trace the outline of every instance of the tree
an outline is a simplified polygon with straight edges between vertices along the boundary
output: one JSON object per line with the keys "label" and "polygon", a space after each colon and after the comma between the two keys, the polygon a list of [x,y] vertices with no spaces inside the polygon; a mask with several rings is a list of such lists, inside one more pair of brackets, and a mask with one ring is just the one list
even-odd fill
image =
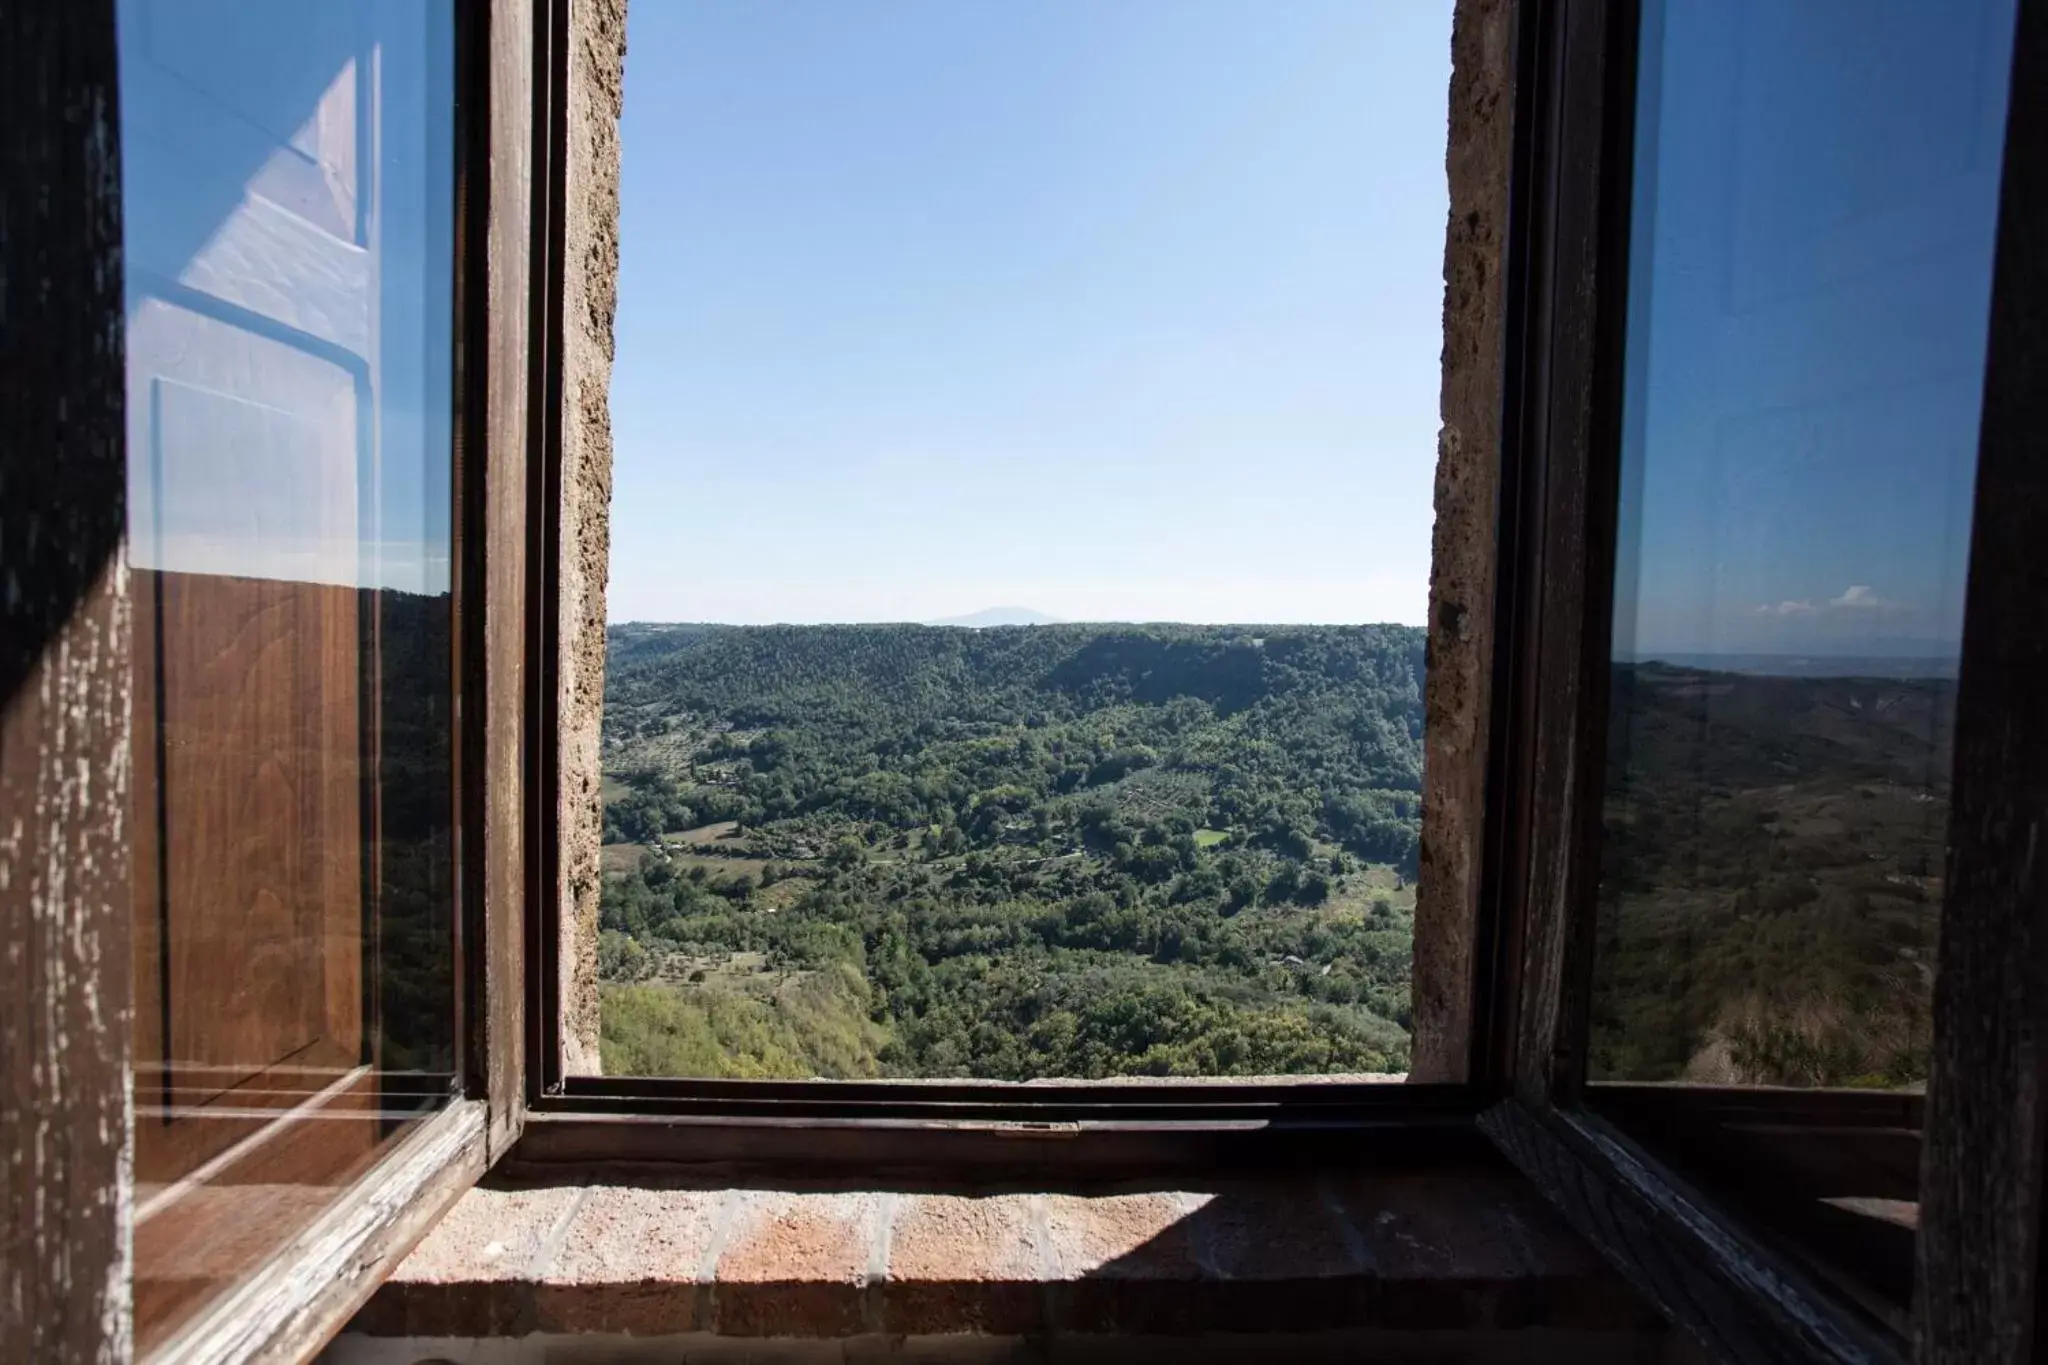
{"label": "tree", "polygon": [[607,929],[600,932],[598,951],[598,970],[601,979],[613,981],[634,981],[646,975],[651,965],[650,954],[634,938],[622,932]]}

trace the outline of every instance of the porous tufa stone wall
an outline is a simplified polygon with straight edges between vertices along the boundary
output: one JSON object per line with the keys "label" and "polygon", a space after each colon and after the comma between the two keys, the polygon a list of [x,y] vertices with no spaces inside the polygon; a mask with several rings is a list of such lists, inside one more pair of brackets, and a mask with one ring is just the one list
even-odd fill
{"label": "porous tufa stone wall", "polygon": [[597,969],[602,811],[600,733],[606,648],[605,632],[612,452],[608,394],[613,358],[620,241],[620,135],[626,41],[626,0],[579,0],[571,9],[563,279],[563,400],[560,598],[560,867],[557,891],[561,908],[560,991],[563,1062],[567,1075],[600,1072]]}
{"label": "porous tufa stone wall", "polygon": [[1473,958],[1489,729],[1504,355],[1502,263],[1507,232],[1513,112],[1514,3],[1510,0],[1456,0],[1446,155],[1450,205],[1445,248],[1441,400],[1425,691],[1425,772],[1412,982],[1413,1048],[1410,1079],[1451,1083],[1466,1078],[1471,1038]]}

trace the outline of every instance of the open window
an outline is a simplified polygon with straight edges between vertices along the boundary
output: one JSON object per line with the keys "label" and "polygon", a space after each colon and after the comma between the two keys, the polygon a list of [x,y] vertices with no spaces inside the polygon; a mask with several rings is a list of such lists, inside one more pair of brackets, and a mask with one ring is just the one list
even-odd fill
{"label": "open window", "polygon": [[[1,1329],[35,1358],[304,1359],[481,1173],[730,1172],[977,1181],[1510,1158],[1662,1310],[1726,1360],[2019,1364],[2037,1357],[2048,909],[2035,843],[2048,810],[2044,643],[2048,266],[2048,6],[2037,0],[1843,7],[1688,0],[1461,0],[1456,9],[1438,537],[1428,639],[1432,719],[1415,919],[1414,1079],[1404,1084],[1229,1079],[1137,1087],[1095,1078],[676,1079],[597,1075],[598,845],[605,537],[606,154],[615,131],[567,0],[278,7],[103,0],[0,18],[0,405],[13,446],[0,463],[0,879],[11,986],[0,998],[9,1165]],[[1055,839],[998,798],[967,803],[997,843]],[[1200,870],[1205,824],[1132,843]]]}
{"label": "open window", "polygon": [[[1023,1091],[981,1079],[736,1081],[594,1075],[572,1052],[574,964],[538,972],[536,1015],[558,1021],[530,1060],[534,1113],[522,1159],[558,1170],[599,1159],[711,1166],[801,1160],[808,1170],[1126,1168],[1134,1161],[1375,1160],[1460,1128],[1469,1113],[1662,1307],[1731,1359],[1878,1359],[1976,1342],[1986,1319],[1960,1307],[1964,1236],[1999,1234],[2007,1305],[2018,1315],[2037,1202],[1998,1207],[1983,1187],[2036,1188],[2034,1140],[1939,1129],[1993,1124],[1994,1037],[2032,1017],[2016,980],[1994,993],[2013,1012],[1964,1019],[1954,954],[2023,961],[2042,907],[1995,870],[2010,828],[1964,833],[1958,811],[2036,811],[2039,791],[1968,759],[1971,733],[2022,736],[2012,689],[2030,656],[1997,621],[2040,568],[2004,527],[2036,494],[2000,447],[2030,353],[2016,330],[2040,297],[2011,243],[2030,240],[2037,137],[2026,86],[2038,5],[1902,6],[1855,18],[1827,7],[1673,3],[1515,6],[1512,178],[1505,270],[1496,525],[1487,526],[1496,607],[1477,679],[1479,776],[1439,760],[1428,778],[1479,793],[1481,869],[1417,910],[1416,969],[1436,972],[1412,1019],[1428,1082],[1384,1088],[1206,1080],[1133,1093],[1110,1084],[1039,1080]],[[715,847],[775,826],[775,809],[669,836],[660,806],[775,771],[775,700],[749,699],[763,735],[715,709],[688,718],[658,704],[704,639],[650,628],[615,635],[626,720],[599,740],[606,752],[675,754],[698,788],[646,784],[662,884],[769,846]],[[597,909],[561,895],[542,903],[541,955],[598,938]],[[1432,664],[1464,665],[1456,601],[1431,616]],[[685,924],[674,947],[685,971],[711,976],[727,959]],[[1070,1133],[1055,1153],[986,1129],[1022,1120]],[[1450,865],[1460,828],[1440,800],[1422,843]],[[557,874],[589,888],[594,849],[548,838],[584,861]],[[2005,1090],[1995,1125],[2030,1124],[2023,1094]],[[588,669],[588,617],[561,667]],[[588,522],[554,520],[587,562]],[[1998,1174],[1964,1179],[1960,1142]]]}
{"label": "open window", "polygon": [[2013,692],[2039,663],[2034,641],[2013,635],[2011,593],[2033,594],[2043,560],[2015,529],[2040,500],[2038,462],[2016,458],[2017,384],[2038,383],[2039,275],[2022,243],[2039,235],[2041,7],[2006,3],[1858,10],[1662,0],[1637,6],[1557,5],[1524,38],[1522,375],[1508,407],[1526,455],[1504,527],[1532,548],[1531,577],[1505,595],[1501,670],[1519,697],[1495,731],[1502,820],[1494,831],[1506,1099],[1480,1125],[1664,1308],[1729,1360],[2025,1359],[2039,1213],[2035,1101],[2015,1070],[2041,1000],[2026,987],[2044,910],[2038,887],[2009,863],[2041,803],[2032,748],[2040,710]]}
{"label": "open window", "polygon": [[456,619],[451,588],[455,435],[455,14],[372,4],[296,14],[249,10],[218,31],[148,0],[119,10],[127,325],[130,591],[133,601],[134,1050],[138,1346],[154,1348],[226,1285],[246,1277],[380,1156],[457,1097]]}
{"label": "open window", "polygon": [[[44,358],[10,385],[10,427],[48,444],[9,459],[9,547],[42,516],[93,522],[10,562],[9,578],[48,596],[9,633],[11,701],[7,736],[9,817],[27,840],[8,849],[10,925],[48,933],[27,959],[10,1040],[9,1124],[42,1124],[41,1163],[10,1191],[9,1260],[26,1253],[9,1346],[35,1358],[286,1359],[313,1350],[518,1131],[518,991],[492,984],[517,971],[521,849],[518,715],[524,557],[507,510],[523,506],[527,208],[523,170],[533,79],[529,7],[350,3],[309,9],[129,1],[9,17],[9,126],[37,130],[9,159],[8,293],[51,311],[9,316],[10,355]],[[16,1239],[52,1191],[65,1191],[73,1221],[55,1242]],[[54,699],[73,682],[96,697],[91,729],[66,722]],[[70,350],[26,337],[94,337],[91,398]],[[66,630],[93,630],[90,655],[66,651]],[[84,843],[65,843],[75,819],[98,826]],[[68,577],[33,555],[70,555]]]}
{"label": "open window", "polygon": [[[611,1081],[755,1079],[943,1083],[1152,1083],[1157,1099],[1186,1084],[1384,1084],[1412,1073],[1410,948],[1419,889],[1432,473],[1435,469],[1451,6],[1306,5],[1259,16],[1236,0],[968,12],[641,6],[629,14],[631,66],[620,122],[619,309],[611,374],[610,536],[564,517],[563,613],[590,559],[607,554],[608,627],[563,651],[562,673],[588,679],[592,644],[605,650],[602,724],[586,693],[562,712],[581,742],[567,822],[602,804],[601,848],[580,845],[563,869],[576,931],[559,1069],[565,1096],[600,1095]],[[590,216],[565,179],[568,220]]]}

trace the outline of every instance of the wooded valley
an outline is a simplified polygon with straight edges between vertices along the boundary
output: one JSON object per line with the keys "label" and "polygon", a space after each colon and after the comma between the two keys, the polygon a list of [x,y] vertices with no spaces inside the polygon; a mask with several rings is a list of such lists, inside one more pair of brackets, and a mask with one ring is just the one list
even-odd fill
{"label": "wooded valley", "polygon": [[905,625],[785,627],[623,625],[612,628],[603,740],[606,802],[601,960],[604,1067],[615,1075],[1031,1078],[1401,1072],[1407,1067],[1408,985],[1420,799],[1424,631],[1403,627],[1041,625],[980,630]]}

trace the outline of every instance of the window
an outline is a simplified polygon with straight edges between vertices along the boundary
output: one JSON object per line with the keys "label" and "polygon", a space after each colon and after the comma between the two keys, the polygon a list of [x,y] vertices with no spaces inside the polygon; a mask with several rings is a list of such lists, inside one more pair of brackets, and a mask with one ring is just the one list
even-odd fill
{"label": "window", "polygon": [[[604,319],[602,42],[571,33],[569,0],[437,8],[369,0],[308,14],[104,1],[0,11],[0,426],[0,917],[11,989],[0,993],[0,1119],[8,1149],[0,1333],[32,1358],[306,1359],[459,1192],[491,1169],[969,1182],[1510,1159],[1664,1311],[1725,1360],[2021,1365],[2037,1352],[2045,1113],[2035,1041],[2048,1026],[2048,905],[2037,865],[2048,758],[2043,344],[2048,190],[2048,7],[2037,0],[1810,5],[1457,0],[1439,518],[1481,530],[1437,550],[1427,652],[1461,739],[1433,730],[1419,872],[1451,888],[1422,911],[1413,1013],[1457,1059],[1452,1080],[1395,1086],[1205,1075],[1171,1087],[1116,1084],[1109,1063],[1018,1087],[988,1051],[914,1069],[792,1062],[784,1075],[586,1075],[578,982],[630,953],[600,928],[575,841],[603,818],[592,649],[602,644]],[[970,886],[1046,834],[996,783],[910,787],[909,828],[848,812],[903,797],[885,762],[796,791],[827,739],[849,669],[820,662],[794,697],[782,634],[633,630],[613,636],[612,698],[638,708],[691,649],[717,648],[684,708],[616,709],[617,805],[673,833],[668,791],[631,781],[666,742],[762,807],[747,829],[799,840],[819,811],[862,830],[811,876],[698,885],[687,866],[741,861],[691,809],[665,904],[685,956],[726,901],[812,982],[851,939],[768,898],[874,889],[951,857]],[[1076,787],[1156,784],[1121,739],[1209,744],[1239,732],[1145,687],[1184,652],[1272,661],[1278,630],[1212,649],[1199,628],[1081,639],[1141,658]],[[1280,873],[1288,830],[1190,821],[1095,848],[1138,893],[1196,879],[1223,832]],[[961,771],[1010,763],[1037,733],[1028,696],[988,734],[950,735]],[[903,629],[972,657],[1072,639],[1072,627]],[[1281,752],[1275,809],[1303,801],[1301,755],[1343,780],[1345,746]],[[1329,958],[1253,963],[1308,1000],[1351,959]],[[1295,888],[1231,918],[1320,923]],[[1344,840],[1318,774],[1308,853]],[[768,678],[777,725],[740,725],[754,675]],[[862,924],[858,954],[871,973],[899,962]],[[731,942],[684,989],[741,965]]]}
{"label": "window", "polygon": [[517,981],[494,986],[478,964],[486,941],[517,945],[518,898],[487,899],[494,857],[519,863],[517,781],[518,722],[491,724],[480,700],[512,670],[487,658],[494,619],[519,620],[525,603],[474,493],[489,472],[525,471],[523,449],[480,441],[487,418],[525,426],[505,369],[474,343],[525,302],[526,284],[486,258],[494,237],[523,242],[530,220],[504,156],[477,174],[485,88],[513,146],[531,83],[530,17],[517,5],[475,9],[366,0],[306,10],[122,0],[9,19],[9,122],[36,143],[6,160],[8,262],[9,339],[35,336],[33,371],[7,391],[29,459],[8,461],[7,509],[8,579],[40,604],[8,625],[6,760],[8,962],[23,973],[4,1052],[9,1080],[8,1343],[30,1359],[221,1360],[309,1355],[518,1127],[518,1084]]}
{"label": "window", "polygon": [[134,0],[119,10],[127,323],[130,589],[134,600],[133,762],[136,1337],[145,1351],[272,1256],[419,1121],[455,1099],[456,812],[451,558],[454,296],[454,51],[452,10],[367,2],[303,12],[234,5],[205,26],[174,5]]}
{"label": "window", "polygon": [[1921,1095],[1927,1078],[1964,600],[2013,20],[2012,4],[1883,9],[1848,32],[1801,8],[1663,3],[1645,6],[1640,44],[1607,787],[1587,1071],[1598,1086],[1588,1098],[1716,1186],[1739,1171],[1745,1197],[1857,1265],[1885,1313],[1902,1321],[1911,1297]]}
{"label": "window", "polygon": [[2031,232],[2037,113],[2020,93],[2039,44],[2037,7],[1899,5],[1859,7],[1661,3],[1556,9],[1524,53],[1542,83],[1525,150],[1531,210],[1526,385],[1511,402],[1535,471],[1518,490],[1538,576],[1515,590],[1510,666],[1531,691],[1504,729],[1500,769],[1529,813],[1503,830],[1494,866],[1519,958],[1509,1050],[1515,1096],[1481,1124],[1666,1308],[1728,1359],[1931,1359],[2021,1358],[1969,1317],[2032,1312],[2005,1287],[2041,1209],[1992,1193],[2030,1180],[2035,1158],[1983,1137],[2033,1112],[2000,1058],[2032,1005],[2007,1010],[1998,972],[2019,970],[2042,907],[2007,890],[2002,813],[2039,807],[2007,778],[2033,723],[2009,689],[2031,664],[2003,604],[2040,572],[2006,509],[2034,497],[2011,455],[2013,316],[2039,309],[2014,250]]}
{"label": "window", "polygon": [[1219,2],[965,10],[890,0],[859,7],[652,5],[632,9],[624,138],[601,868],[602,1069],[610,1075],[1032,1079],[1327,1074],[1395,1078],[1409,1070],[1409,958],[1419,861],[1424,633],[1442,307],[1443,125],[1449,8]]}

